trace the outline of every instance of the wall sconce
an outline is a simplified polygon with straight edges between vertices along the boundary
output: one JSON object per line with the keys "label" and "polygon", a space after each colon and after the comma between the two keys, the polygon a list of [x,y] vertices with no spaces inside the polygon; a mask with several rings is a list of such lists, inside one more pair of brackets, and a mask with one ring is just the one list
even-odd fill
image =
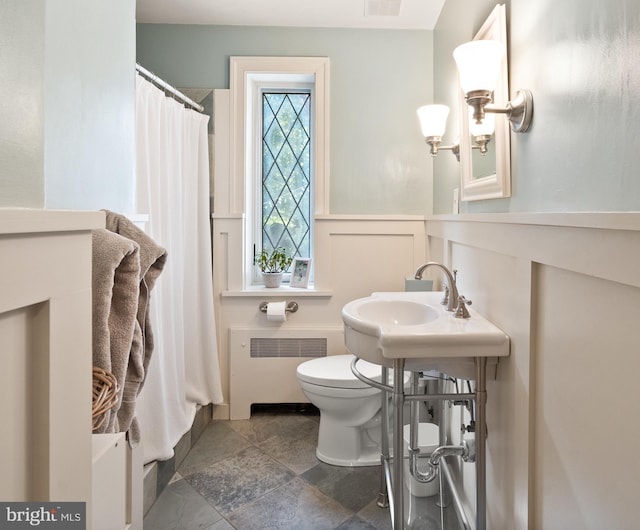
{"label": "wall sconce", "polygon": [[487,106],[492,100],[492,94],[496,85],[501,64],[506,52],[505,44],[494,40],[475,40],[459,46],[452,52],[458,68],[460,83],[467,102],[473,109],[473,118],[476,124],[481,124],[485,116],[485,112],[505,114],[511,125],[511,129],[515,132],[526,132],[529,128],[531,123],[533,110],[533,100],[531,92],[527,89],[518,90],[514,99],[503,108]]}
{"label": "wall sconce", "polygon": [[447,105],[434,104],[420,107],[417,112],[422,132],[426,143],[430,145],[430,152],[432,156],[436,156],[439,150],[451,150],[459,162],[459,143],[448,146],[441,146],[442,138],[446,128],[446,123],[450,109]]}
{"label": "wall sconce", "polygon": [[[435,157],[439,150],[450,150],[455,155],[457,160],[460,161],[460,145],[459,140],[455,145],[443,146],[441,144],[446,127],[446,123],[450,109],[445,105],[434,104],[420,107],[417,112],[422,132],[426,143],[430,145],[430,154]],[[490,115],[477,124],[474,119],[470,119],[470,133],[473,137],[475,142],[471,149],[479,149],[482,154],[487,153],[487,146],[494,132],[495,126],[495,116]],[[470,109],[470,118],[471,114],[472,109]]]}

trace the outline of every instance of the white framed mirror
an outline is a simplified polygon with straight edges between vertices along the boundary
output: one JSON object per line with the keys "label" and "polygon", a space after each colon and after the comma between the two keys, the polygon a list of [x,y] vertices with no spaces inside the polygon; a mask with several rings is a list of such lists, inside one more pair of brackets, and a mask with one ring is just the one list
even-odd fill
{"label": "white framed mirror", "polygon": [[[463,91],[459,87],[460,121],[460,161],[461,183],[461,201],[470,201],[507,197],[511,196],[510,151],[510,130],[508,120],[502,115],[491,114],[490,118],[495,118],[495,129],[486,146],[484,154],[471,132],[469,111],[470,107],[466,103]],[[497,40],[507,46],[506,25],[506,10],[504,4],[498,4],[493,10],[475,36],[473,40]],[[493,95],[493,105],[504,106],[509,100],[507,63],[508,59],[506,53],[501,66],[498,83]]]}

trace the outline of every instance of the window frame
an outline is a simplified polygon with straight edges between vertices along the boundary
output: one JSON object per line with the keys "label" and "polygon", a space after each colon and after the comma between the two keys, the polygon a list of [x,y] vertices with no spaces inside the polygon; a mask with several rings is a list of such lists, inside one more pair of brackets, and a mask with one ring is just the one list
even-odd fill
{"label": "window frame", "polygon": [[[254,278],[255,267],[253,262],[255,233],[256,229],[253,220],[256,214],[261,216],[262,208],[256,209],[255,137],[250,133],[255,130],[255,86],[258,81],[269,83],[288,75],[293,81],[312,82],[314,95],[312,113],[314,118],[312,123],[315,155],[312,162],[312,204],[310,214],[313,234],[316,216],[328,213],[329,209],[328,181],[329,159],[329,59],[325,57],[230,57],[230,130],[231,134],[230,183],[224,194],[228,193],[230,213],[235,212],[243,214],[243,289],[251,290],[257,287]],[[312,239],[311,246],[313,256],[315,245]],[[319,280],[316,272],[315,281]]]}

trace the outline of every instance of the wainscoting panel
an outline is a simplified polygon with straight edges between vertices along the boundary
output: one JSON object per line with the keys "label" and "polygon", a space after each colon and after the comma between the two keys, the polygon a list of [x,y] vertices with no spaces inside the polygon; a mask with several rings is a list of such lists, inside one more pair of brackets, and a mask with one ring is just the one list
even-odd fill
{"label": "wainscoting panel", "polygon": [[638,507],[637,484],[640,468],[634,442],[640,433],[637,420],[640,410],[637,393],[640,368],[640,288],[634,287],[549,266],[536,266],[535,336],[534,448],[535,520],[540,528],[631,528],[637,525]]}
{"label": "wainscoting panel", "polygon": [[[48,382],[49,366],[46,339],[49,335],[49,304],[44,302],[0,314],[0,336],[2,340],[2,358],[3,368],[0,372],[0,383],[4,396],[0,404],[0,417],[9,420],[9,427],[5,428],[0,445],[1,454],[7,455],[5,462],[4,479],[0,485],[0,497],[9,500],[32,500],[48,497],[48,415],[46,411],[48,407]],[[27,389],[27,381],[32,383]],[[42,336],[45,341],[38,340]]]}
{"label": "wainscoting panel", "polygon": [[[248,351],[250,337],[328,337],[327,354],[346,353],[341,312],[344,305],[351,300],[369,295],[376,291],[403,291],[405,277],[411,277],[418,266],[426,260],[425,219],[420,216],[342,216],[324,215],[316,217],[313,270],[315,282],[306,289],[292,289],[287,286],[277,289],[246,285],[243,281],[243,222],[243,216],[215,214],[213,218],[214,291],[218,345],[223,382],[224,405],[216,406],[214,413],[217,419],[248,417],[250,403],[306,402],[295,377],[295,369],[300,360],[296,358],[249,359]],[[294,301],[298,303],[298,312],[287,314],[287,320],[282,322],[269,321],[258,308],[263,301]],[[255,334],[238,338],[242,329],[254,330]],[[299,335],[300,330],[307,330],[305,335]]]}
{"label": "wainscoting panel", "polygon": [[[640,422],[635,421],[638,412],[637,381],[640,364],[640,214],[506,214],[443,216],[427,220],[428,255],[440,257],[458,272],[460,292],[472,300],[475,308],[506,332],[511,337],[511,356],[500,361],[495,379],[488,382],[488,467],[487,472],[488,528],[576,528],[596,530],[602,528],[633,528],[637,523],[637,500],[633,498],[640,469],[640,462],[629,442],[640,437]],[[467,479],[459,477],[469,499],[473,493]]]}
{"label": "wainscoting panel", "polygon": [[92,505],[91,370],[91,229],[104,227],[104,212],[63,212],[50,210],[0,209],[0,350],[4,366],[0,373],[0,386],[3,390],[3,402],[0,406],[0,420],[3,426],[0,447],[5,463],[0,489],[0,497],[5,501],[71,501],[86,502],[86,520],[91,521]]}

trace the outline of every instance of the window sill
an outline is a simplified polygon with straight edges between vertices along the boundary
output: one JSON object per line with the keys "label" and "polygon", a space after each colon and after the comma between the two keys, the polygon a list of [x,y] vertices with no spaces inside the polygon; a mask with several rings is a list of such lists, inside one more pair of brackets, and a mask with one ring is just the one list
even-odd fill
{"label": "window sill", "polygon": [[312,287],[306,289],[291,287],[286,285],[278,288],[267,288],[263,286],[255,286],[236,291],[232,290],[222,291],[221,296],[227,298],[239,297],[237,298],[248,297],[260,298],[269,297],[279,297],[295,295],[297,297],[310,297],[329,298],[333,295],[332,291],[324,291],[317,290]]}

